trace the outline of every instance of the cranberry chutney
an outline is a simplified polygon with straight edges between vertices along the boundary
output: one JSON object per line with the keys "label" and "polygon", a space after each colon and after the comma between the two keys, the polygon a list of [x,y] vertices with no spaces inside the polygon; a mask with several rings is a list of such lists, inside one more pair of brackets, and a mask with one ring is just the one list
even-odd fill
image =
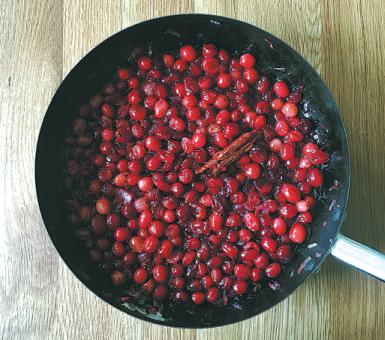
{"label": "cranberry chutney", "polygon": [[127,295],[159,305],[159,301],[171,300],[181,303],[227,305],[232,297],[258,290],[275,290],[280,275],[291,275],[283,269],[296,255],[296,245],[305,241],[311,230],[312,212],[316,204],[316,192],[323,182],[323,175],[318,166],[328,161],[328,154],[315,141],[310,121],[297,116],[303,90],[302,84],[289,84],[260,70],[254,56],[248,52],[237,57],[208,42],[200,50],[188,44],[175,53],[158,54],[154,46],[136,48],[132,56],[135,66],[118,68],[116,79],[107,83],[85,103],[80,104],[65,141],[71,151],[62,185],[63,191],[67,193],[68,223],[88,250],[88,260],[100,268],[101,275],[108,275],[116,287],[127,288]]}

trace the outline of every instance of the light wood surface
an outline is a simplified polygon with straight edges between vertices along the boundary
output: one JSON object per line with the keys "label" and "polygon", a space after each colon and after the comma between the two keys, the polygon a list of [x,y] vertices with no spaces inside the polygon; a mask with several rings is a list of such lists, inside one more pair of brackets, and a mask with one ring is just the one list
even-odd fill
{"label": "light wood surface", "polygon": [[0,166],[0,339],[176,339],[369,339],[385,339],[385,284],[353,269],[332,258],[326,259],[318,274],[313,275],[300,289],[281,304],[261,315],[233,325],[205,330],[176,329],[153,325],[128,316],[104,303],[81,284],[66,267],[51,243],[38,210],[34,182],[34,154],[39,128],[51,98],[63,78],[83,55],[108,36],[134,23],[162,15],[181,13],[211,13],[236,18],[258,26],[281,38],[302,54],[321,75],[335,98],[345,122],[351,150],[352,172],[351,192],[342,233],[385,254],[385,159],[383,142],[385,95],[385,35],[383,2],[379,0],[293,0],[289,1],[217,0],[148,1],[130,0],[101,1],[59,0],[0,0],[0,129],[1,133]]}

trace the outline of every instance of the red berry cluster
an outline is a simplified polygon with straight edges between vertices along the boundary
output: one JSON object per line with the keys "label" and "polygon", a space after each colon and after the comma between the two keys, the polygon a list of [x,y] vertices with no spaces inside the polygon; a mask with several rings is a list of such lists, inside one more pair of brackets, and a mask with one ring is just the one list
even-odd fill
{"label": "red berry cluster", "polygon": [[[136,66],[118,68],[116,81],[105,84],[101,92],[91,97],[89,103],[80,105],[65,142],[71,149],[71,157],[67,164],[67,175],[63,180],[63,189],[72,195],[66,202],[71,211],[67,221],[76,228],[75,235],[85,242],[90,260],[98,264],[103,272],[111,276],[113,283],[119,287],[135,283],[143,294],[158,300],[169,298],[185,303],[191,299],[196,304],[208,302],[226,305],[230,296],[246,293],[250,285],[256,285],[264,277],[273,278],[281,274],[281,266],[294,258],[293,245],[305,241],[312,217],[310,211],[315,207],[314,188],[322,185],[323,177],[317,166],[328,159],[327,154],[318,148],[311,136],[312,129],[309,120],[297,118],[298,105],[302,99],[302,86],[290,87],[282,80],[273,81],[269,75],[258,73],[255,57],[246,53],[238,59],[208,43],[199,53],[193,46],[182,46],[178,56],[171,54],[158,55],[152,50],[146,55],[144,48],[138,48],[133,55]],[[196,175],[197,170],[217,152],[230,144],[243,133],[254,129],[259,133],[254,147],[217,175],[204,174]]]}

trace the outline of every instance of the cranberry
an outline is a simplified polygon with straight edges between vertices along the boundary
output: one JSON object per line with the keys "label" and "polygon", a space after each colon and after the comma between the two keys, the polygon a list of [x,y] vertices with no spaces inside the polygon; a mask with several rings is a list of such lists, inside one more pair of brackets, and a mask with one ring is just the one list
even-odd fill
{"label": "cranberry", "polygon": [[180,51],[181,58],[185,61],[189,62],[193,62],[196,58],[197,56],[197,52],[193,46],[189,45],[188,45],[181,48]]}
{"label": "cranberry", "polygon": [[236,294],[243,294],[247,292],[248,287],[248,283],[246,281],[242,280],[238,280],[233,284],[232,289],[235,295]]}
{"label": "cranberry", "polygon": [[267,237],[265,237],[261,242],[262,247],[267,251],[270,252],[275,252],[277,249],[277,242],[271,238]]}
{"label": "cranberry", "polygon": [[251,277],[251,271],[250,267],[247,266],[242,264],[239,264],[234,267],[234,275],[239,279],[247,280],[247,279]]}
{"label": "cranberry", "polygon": [[157,138],[153,136],[150,136],[146,138],[145,143],[146,148],[152,151],[156,151],[161,149],[162,145],[160,140]]}
{"label": "cranberry", "polygon": [[267,254],[266,253],[262,253],[253,260],[254,265],[258,268],[261,269],[263,269],[267,267],[269,263],[270,262]]}
{"label": "cranberry", "polygon": [[221,297],[221,293],[219,289],[217,287],[213,287],[208,290],[206,294],[206,300],[209,302],[213,303],[217,301]]}
{"label": "cranberry", "polygon": [[302,243],[306,238],[306,230],[302,224],[296,223],[291,228],[289,232],[289,236],[291,240],[295,243]]}
{"label": "cranberry", "polygon": [[301,194],[299,189],[295,186],[291,184],[284,184],[281,189],[281,191],[285,197],[287,201],[291,203],[295,203],[299,201],[301,197]]}
{"label": "cranberry", "polygon": [[147,271],[145,269],[139,268],[135,271],[134,276],[134,278],[133,276],[135,282],[139,284],[144,284],[147,280]]}
{"label": "cranberry", "polygon": [[310,185],[314,187],[318,187],[322,185],[323,181],[323,176],[321,172],[318,168],[313,168],[309,170],[307,174],[307,181]]}
{"label": "cranberry", "polygon": [[206,300],[205,301],[205,297],[204,293],[200,292],[196,292],[191,295],[191,297],[192,301],[197,304],[203,304]]}
{"label": "cranberry", "polygon": [[280,80],[276,82],[273,87],[274,91],[278,96],[282,98],[286,98],[289,94],[289,90],[285,82],[281,80]]}
{"label": "cranberry", "polygon": [[294,257],[294,253],[292,249],[289,245],[284,244],[280,246],[279,246],[276,252],[276,255],[278,259],[279,260],[283,263],[287,263],[292,261]]}
{"label": "cranberry", "polygon": [[153,296],[155,300],[161,301],[166,299],[168,295],[169,291],[169,289],[167,285],[165,284],[158,284],[154,290],[153,292]]}
{"label": "cranberry", "polygon": [[121,287],[125,284],[126,280],[126,276],[121,272],[119,271],[114,271],[111,275],[111,279],[115,286],[120,287]]}
{"label": "cranberry", "polygon": [[278,276],[281,272],[281,267],[279,263],[275,262],[273,262],[265,268],[265,270],[266,276],[270,277],[274,277]]}

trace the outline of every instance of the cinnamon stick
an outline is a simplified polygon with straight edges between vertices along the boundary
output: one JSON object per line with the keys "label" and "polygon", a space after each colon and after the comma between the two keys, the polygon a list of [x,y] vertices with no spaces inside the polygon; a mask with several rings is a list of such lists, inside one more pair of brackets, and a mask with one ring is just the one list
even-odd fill
{"label": "cinnamon stick", "polygon": [[[213,168],[218,164],[222,167],[226,167],[235,161],[243,154],[252,148],[256,139],[258,135],[258,130],[254,130],[243,134],[224,149],[219,151],[213,156],[211,160],[205,163],[196,173],[201,173],[206,170]],[[219,170],[219,169],[214,171],[213,171],[215,175]]]}

